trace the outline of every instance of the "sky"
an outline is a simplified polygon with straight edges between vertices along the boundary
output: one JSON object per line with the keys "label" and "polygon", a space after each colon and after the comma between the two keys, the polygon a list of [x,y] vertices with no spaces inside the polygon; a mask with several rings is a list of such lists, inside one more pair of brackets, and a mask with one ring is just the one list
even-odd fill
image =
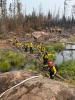
{"label": "sky", "polygon": [[[26,12],[27,14],[31,14],[32,10],[33,12],[33,7],[37,13],[39,12],[39,8],[41,5],[42,12],[45,14],[47,14],[48,11],[51,10],[49,11],[53,13],[51,14],[56,14],[58,11],[58,9],[61,15],[64,13],[63,7],[64,9],[64,0],[19,0],[22,2],[23,14],[26,8]],[[71,4],[70,3],[68,7],[69,9],[68,8],[69,12],[70,14],[70,6]],[[13,0],[7,0],[9,6],[9,3]],[[71,3],[74,4],[75,2],[75,0],[71,0],[74,1]]]}

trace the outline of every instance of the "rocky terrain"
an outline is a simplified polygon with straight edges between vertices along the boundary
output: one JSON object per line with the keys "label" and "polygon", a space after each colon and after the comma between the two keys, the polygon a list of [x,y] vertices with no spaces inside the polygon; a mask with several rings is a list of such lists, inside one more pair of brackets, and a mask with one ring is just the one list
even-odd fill
{"label": "rocky terrain", "polygon": [[[37,78],[31,79],[20,85],[10,90],[3,95],[0,99],[1,100],[75,100],[75,86],[70,85],[67,83],[62,82],[58,81],[52,80],[48,78],[42,77],[41,75]],[[39,75],[38,73],[34,72],[34,73],[26,71],[15,71],[13,72],[9,72],[4,74],[0,74],[0,94],[4,92],[6,90],[19,83],[23,80],[33,76]]]}

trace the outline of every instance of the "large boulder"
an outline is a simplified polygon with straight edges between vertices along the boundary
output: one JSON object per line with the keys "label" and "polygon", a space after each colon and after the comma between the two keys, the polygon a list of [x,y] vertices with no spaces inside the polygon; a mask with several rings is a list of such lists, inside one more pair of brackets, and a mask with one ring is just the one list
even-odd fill
{"label": "large boulder", "polygon": [[32,33],[32,36],[38,39],[39,38],[42,36],[48,36],[48,33],[46,32],[40,31],[36,31]]}

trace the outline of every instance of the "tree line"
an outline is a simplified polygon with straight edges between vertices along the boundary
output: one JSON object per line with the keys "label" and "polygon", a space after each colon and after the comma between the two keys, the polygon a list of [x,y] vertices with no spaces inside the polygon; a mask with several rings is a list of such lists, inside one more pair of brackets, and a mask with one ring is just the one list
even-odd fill
{"label": "tree line", "polygon": [[59,10],[55,16],[49,11],[45,16],[44,13],[43,14],[42,9],[40,9],[41,7],[39,9],[39,14],[36,13],[35,9],[33,9],[32,13],[28,15],[25,13],[24,15],[22,12],[22,6],[21,2],[17,2],[17,6],[16,7],[14,6],[13,8],[12,3],[10,3],[9,8],[9,12],[5,17],[1,17],[0,20],[0,33],[13,31],[20,32],[33,32],[35,30],[47,30],[45,29],[49,30],[52,26],[53,27],[57,26],[63,28],[61,27],[68,28],[73,28],[71,27],[75,25],[75,20],[73,15],[71,18],[66,18],[64,14],[63,14],[61,18],[59,17],[60,15]]}

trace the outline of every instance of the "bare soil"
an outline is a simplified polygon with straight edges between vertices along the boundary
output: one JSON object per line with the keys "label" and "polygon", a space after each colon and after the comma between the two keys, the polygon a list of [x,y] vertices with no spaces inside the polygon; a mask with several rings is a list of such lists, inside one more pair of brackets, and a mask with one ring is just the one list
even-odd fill
{"label": "bare soil", "polygon": [[[52,80],[48,78],[42,77],[38,77],[40,78],[37,78],[30,80],[10,91],[9,91],[0,98],[0,100],[75,100],[75,86],[72,86],[67,83],[56,81]],[[24,71],[14,71],[16,72],[11,72],[3,74],[0,74],[0,93],[1,93],[7,89],[27,78],[33,76],[38,75],[38,74],[30,72]]]}

